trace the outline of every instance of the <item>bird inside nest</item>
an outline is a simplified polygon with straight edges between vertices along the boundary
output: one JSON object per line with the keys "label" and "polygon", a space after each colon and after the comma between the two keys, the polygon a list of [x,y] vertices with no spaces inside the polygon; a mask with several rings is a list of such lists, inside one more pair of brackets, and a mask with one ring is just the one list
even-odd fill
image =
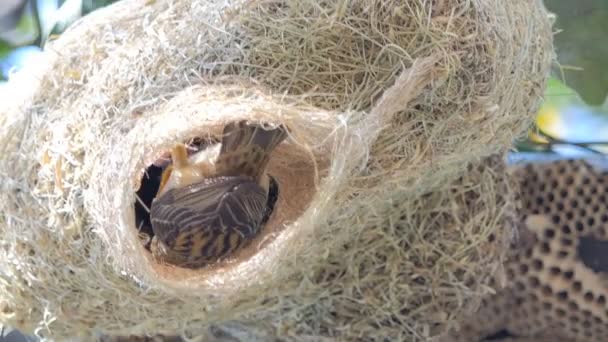
{"label": "bird inside nest", "polygon": [[243,247],[255,237],[272,209],[269,205],[269,198],[272,194],[271,183],[275,182],[266,172],[271,153],[287,136],[288,129],[282,125],[272,128],[267,128],[261,125],[242,121],[225,125],[220,143],[209,146],[195,153],[188,153],[186,145],[178,144],[171,149],[171,163],[165,167],[161,176],[159,189],[151,204],[150,213],[150,221],[154,235],[150,243],[150,249],[156,260],[182,267],[197,268],[222,260]]}

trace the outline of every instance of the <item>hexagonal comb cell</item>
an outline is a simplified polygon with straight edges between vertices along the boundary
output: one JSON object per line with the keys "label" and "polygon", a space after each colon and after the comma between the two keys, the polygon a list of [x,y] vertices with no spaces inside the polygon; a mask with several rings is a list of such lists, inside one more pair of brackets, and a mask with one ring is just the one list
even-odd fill
{"label": "hexagonal comb cell", "polygon": [[511,254],[505,266],[506,278],[506,287],[498,290],[496,294],[483,300],[481,308],[473,315],[463,320],[460,329],[444,337],[444,341],[523,341],[530,337],[537,341],[551,340],[558,341],[608,341],[608,239],[606,229],[608,225],[607,174],[580,160],[566,160],[547,164],[532,164],[516,168],[512,174],[518,179],[520,208],[519,216],[521,220],[519,241],[513,244]]}

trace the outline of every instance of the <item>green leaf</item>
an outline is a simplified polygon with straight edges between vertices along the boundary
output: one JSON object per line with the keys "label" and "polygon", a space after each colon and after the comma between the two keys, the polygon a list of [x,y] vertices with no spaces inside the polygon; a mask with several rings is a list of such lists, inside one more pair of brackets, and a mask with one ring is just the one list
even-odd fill
{"label": "green leaf", "polygon": [[14,47],[9,43],[3,40],[0,40],[0,59],[2,59],[6,57],[13,49]]}
{"label": "green leaf", "polygon": [[557,15],[556,28],[562,31],[555,35],[554,41],[559,63],[564,67],[557,72],[563,75],[566,84],[574,88],[585,102],[593,106],[604,104],[608,91],[608,69],[606,65],[606,59],[608,55],[608,46],[605,42],[605,35],[608,30],[608,0],[586,0],[582,1],[562,0],[545,0],[546,7]]}
{"label": "green leaf", "polygon": [[579,104],[583,104],[584,102],[576,91],[569,87],[558,79],[552,76],[548,81],[547,86],[545,92],[545,100],[543,105],[550,105],[556,107],[562,107],[571,104],[575,103]]}

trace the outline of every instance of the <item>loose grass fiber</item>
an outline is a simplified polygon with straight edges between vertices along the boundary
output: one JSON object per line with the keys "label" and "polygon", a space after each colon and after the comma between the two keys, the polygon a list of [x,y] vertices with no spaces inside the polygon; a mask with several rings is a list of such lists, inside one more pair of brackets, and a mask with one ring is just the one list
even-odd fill
{"label": "loose grass fiber", "polygon": [[[302,0],[280,1],[135,1],[125,0],[82,19],[45,50],[46,66],[16,75],[15,88],[23,90],[0,110],[1,178],[0,321],[24,331],[57,339],[98,334],[181,334],[200,337],[212,331],[241,336],[241,340],[265,340],[270,336],[295,338],[426,340],[447,330],[461,313],[471,311],[480,296],[491,291],[488,281],[499,269],[509,237],[510,193],[500,158],[513,138],[524,131],[538,105],[552,57],[550,21],[541,3],[535,0],[339,1]],[[271,172],[281,185],[277,206],[259,241],[229,262],[208,269],[191,271],[156,264],[138,242],[133,211],[134,195],[145,168],[174,142],[217,135],[225,121],[241,119],[287,123],[293,133],[272,158]]]}

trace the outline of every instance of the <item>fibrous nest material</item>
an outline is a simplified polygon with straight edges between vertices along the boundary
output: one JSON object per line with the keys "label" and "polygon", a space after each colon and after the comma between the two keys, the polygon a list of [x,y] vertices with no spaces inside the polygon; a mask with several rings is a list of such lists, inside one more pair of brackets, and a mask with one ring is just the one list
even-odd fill
{"label": "fibrous nest material", "polygon": [[[24,331],[57,338],[101,332],[114,335],[157,334],[199,336],[212,327],[249,341],[266,337],[423,340],[441,334],[488,290],[488,280],[499,268],[509,236],[510,192],[500,157],[514,137],[525,131],[537,107],[552,57],[550,21],[540,1],[462,0],[392,2],[388,1],[124,1],[94,13],[77,23],[46,49],[47,65],[16,76],[14,89],[27,88],[2,109],[0,132],[2,189],[0,200],[2,239],[0,251],[0,321]],[[279,182],[279,200],[257,243],[226,263],[194,272],[154,263],[138,240],[133,208],[144,170],[175,142],[217,136],[225,122],[242,119],[285,123],[293,133],[272,157],[270,172]]]}
{"label": "fibrous nest material", "polygon": [[565,160],[551,163],[531,164],[514,169],[514,176],[519,182],[519,195],[522,205],[520,216],[522,223],[519,242],[512,247],[513,252],[506,265],[508,285],[496,294],[485,298],[479,311],[464,321],[461,331],[450,335],[446,341],[478,341],[501,333],[512,338],[563,341],[608,341],[608,272],[608,236],[606,232],[608,220],[608,174],[583,160]]}

